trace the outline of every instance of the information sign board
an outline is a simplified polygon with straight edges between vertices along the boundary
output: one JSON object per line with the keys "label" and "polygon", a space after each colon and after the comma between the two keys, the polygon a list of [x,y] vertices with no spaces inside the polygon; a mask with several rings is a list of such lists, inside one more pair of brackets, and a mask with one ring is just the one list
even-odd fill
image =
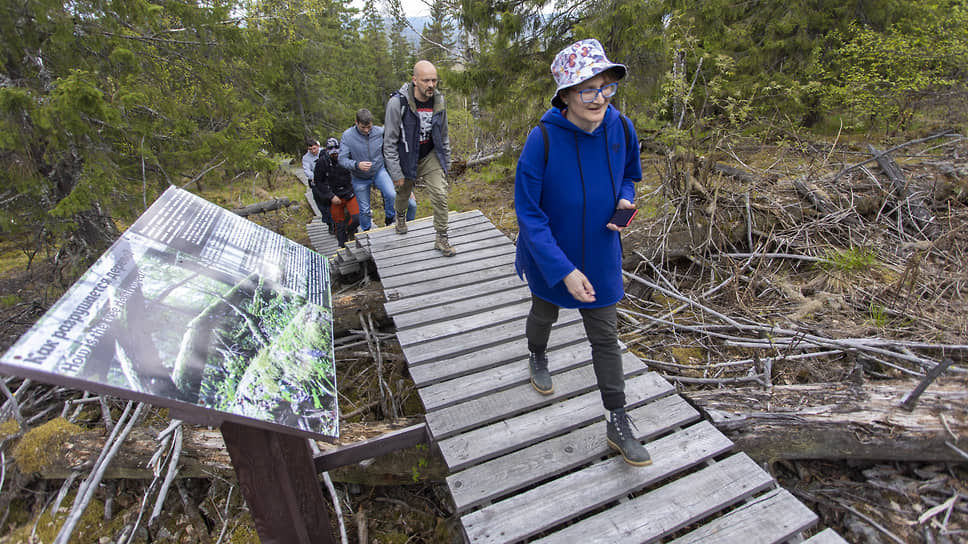
{"label": "information sign board", "polygon": [[182,189],[170,187],[0,359],[0,372],[60,385],[138,400],[175,410],[177,417],[215,425],[225,420],[329,440],[339,435],[329,270],[326,257]]}

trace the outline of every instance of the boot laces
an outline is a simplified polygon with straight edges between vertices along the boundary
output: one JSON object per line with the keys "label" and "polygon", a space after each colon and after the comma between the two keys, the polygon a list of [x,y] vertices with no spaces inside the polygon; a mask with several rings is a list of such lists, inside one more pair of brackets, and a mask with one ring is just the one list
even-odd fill
{"label": "boot laces", "polygon": [[633,436],[632,429],[638,430],[638,429],[634,422],[625,410],[612,412],[612,422],[619,435],[624,438]]}

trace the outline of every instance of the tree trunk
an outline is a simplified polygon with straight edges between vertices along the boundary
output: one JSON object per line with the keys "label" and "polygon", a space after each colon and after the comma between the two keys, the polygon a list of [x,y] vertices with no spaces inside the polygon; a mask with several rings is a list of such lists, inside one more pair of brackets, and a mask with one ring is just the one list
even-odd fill
{"label": "tree trunk", "polygon": [[736,443],[736,447],[760,462],[784,459],[874,459],[878,460],[964,462],[966,458],[948,443],[963,451],[968,450],[968,411],[965,407],[968,396],[964,381],[949,380],[946,384],[935,383],[923,393],[913,411],[909,412],[901,408],[901,403],[912,388],[910,383],[882,383],[858,385],[842,383],[778,386],[770,388],[725,388],[684,394],[699,408],[704,411],[715,425]]}
{"label": "tree trunk", "polygon": [[233,210],[234,213],[240,216],[245,217],[258,213],[263,213],[292,205],[295,203],[286,198],[276,198],[274,199],[257,203]]}
{"label": "tree trunk", "polygon": [[[409,484],[418,481],[442,481],[448,470],[436,448],[414,447],[393,452],[368,461],[341,467],[330,471],[332,481],[372,486]],[[216,476],[234,480],[235,472],[219,430],[184,425],[183,447],[179,462],[178,478],[209,478]],[[72,436],[66,440],[58,452],[48,452],[48,463],[38,472],[42,479],[67,479],[74,470],[88,471],[104,447],[105,439],[103,430],[94,430]],[[138,479],[151,480],[154,476],[151,467],[145,466],[146,461],[152,458],[158,446],[156,439],[157,431],[145,427],[133,430],[104,474],[104,479]],[[388,433],[400,426],[380,423],[343,424],[341,431],[342,443],[347,444]],[[342,444],[318,443],[323,453]]]}

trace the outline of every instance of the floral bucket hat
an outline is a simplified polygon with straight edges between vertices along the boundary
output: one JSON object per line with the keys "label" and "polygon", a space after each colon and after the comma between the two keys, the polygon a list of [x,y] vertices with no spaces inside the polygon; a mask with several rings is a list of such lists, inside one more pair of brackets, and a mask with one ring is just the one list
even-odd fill
{"label": "floral bucket hat", "polygon": [[557,84],[557,88],[551,102],[555,107],[564,108],[565,104],[559,96],[561,90],[581,83],[603,72],[614,68],[618,79],[624,78],[628,70],[625,65],[613,63],[608,60],[600,42],[595,39],[586,39],[577,42],[561,50],[556,56],[551,66],[551,72]]}

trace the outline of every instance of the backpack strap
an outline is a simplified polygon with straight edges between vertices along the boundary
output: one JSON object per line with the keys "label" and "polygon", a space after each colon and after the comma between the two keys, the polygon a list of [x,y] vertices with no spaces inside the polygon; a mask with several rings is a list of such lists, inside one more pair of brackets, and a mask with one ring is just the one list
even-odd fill
{"label": "backpack strap", "polygon": [[542,133],[543,140],[544,144],[544,164],[547,165],[548,159],[549,147],[547,129],[543,121],[539,121],[539,127]]}
{"label": "backpack strap", "polygon": [[[547,129],[543,121],[539,121],[539,128],[541,129],[544,145],[544,164],[547,166],[549,149],[548,136]],[[620,119],[621,119],[624,131],[627,148],[630,145],[629,140],[630,138],[629,121],[625,115],[620,113]]]}

